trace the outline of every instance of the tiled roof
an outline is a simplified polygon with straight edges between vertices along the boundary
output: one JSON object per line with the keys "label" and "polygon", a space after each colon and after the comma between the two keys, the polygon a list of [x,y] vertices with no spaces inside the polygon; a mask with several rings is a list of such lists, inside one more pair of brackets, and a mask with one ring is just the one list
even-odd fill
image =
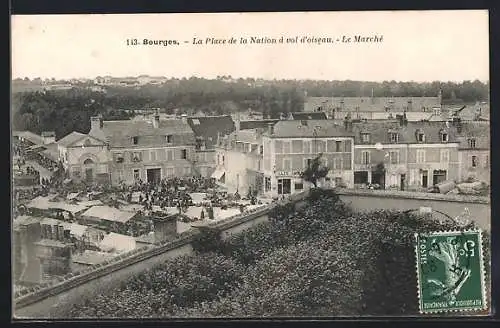
{"label": "tiled roof", "polygon": [[27,140],[35,144],[43,144],[43,138],[40,136],[32,132],[28,131],[13,131],[13,136],[22,137]]}
{"label": "tiled roof", "polygon": [[490,149],[490,126],[489,122],[462,122],[462,130],[458,139],[460,143],[459,148],[464,149],[471,149],[469,145],[469,139],[474,137],[475,141],[475,149]]}
{"label": "tiled roof", "polygon": [[417,138],[416,134],[418,130],[423,132],[425,136],[425,143],[442,143],[440,131],[445,131],[448,135],[448,143],[456,142],[463,143],[464,134],[477,135],[487,135],[489,140],[489,132],[484,133],[486,128],[484,124],[474,124],[478,126],[472,129],[468,126],[475,125],[472,123],[462,123],[461,134],[453,124],[442,121],[427,122],[423,121],[417,122],[408,122],[406,126],[401,126],[398,121],[374,121],[368,120],[360,123],[353,123],[353,130],[356,144],[362,144],[361,139],[361,133],[370,133],[370,144],[380,143],[384,144],[391,143],[389,132],[393,131],[398,133],[399,137],[398,143],[408,143],[412,144],[417,143]]}
{"label": "tiled roof", "polygon": [[165,146],[165,136],[170,135],[186,135],[190,137],[189,142],[194,143],[194,133],[188,123],[181,120],[160,120],[157,128],[153,127],[153,120],[122,120],[120,121],[103,121],[103,128],[98,130],[92,129],[88,134],[100,140],[108,142],[111,147],[132,147],[131,140],[132,137],[139,137],[142,146],[152,146],[156,145],[160,142]]}
{"label": "tiled roof", "polygon": [[249,129],[247,130],[241,130],[236,132],[236,131],[230,134],[229,137],[230,140],[234,140],[242,142],[251,143],[259,143],[262,139],[262,134],[260,133],[255,129]]}
{"label": "tiled roof", "polygon": [[86,136],[87,135],[79,132],[74,131],[64,137],[58,141],[56,143],[64,147],[67,147],[77,141]]}
{"label": "tiled roof", "polygon": [[312,120],[327,119],[326,113],[322,112],[298,112],[294,113],[291,113],[293,119],[296,120]]}
{"label": "tiled roof", "polygon": [[256,120],[240,121],[240,130],[251,129],[256,129],[258,128],[263,129],[267,129],[267,128],[270,123],[274,124],[281,120],[278,119],[267,119],[263,120]]}
{"label": "tiled roof", "polygon": [[346,137],[354,135],[349,132],[342,126],[337,124],[331,120],[305,120],[301,121],[297,120],[285,120],[277,122],[274,126],[273,136],[276,137]]}
{"label": "tiled roof", "polygon": [[[404,110],[411,111],[421,111],[424,106],[427,110],[440,105],[439,97],[357,97],[309,97],[304,104],[304,111],[312,112],[317,111],[319,107],[325,110],[335,108],[344,108],[344,110],[375,111],[384,111],[386,107],[390,107],[393,111],[400,111]],[[409,108],[409,101],[411,101],[411,104]]]}
{"label": "tiled roof", "polygon": [[216,116],[194,117],[190,117],[186,120],[193,131],[196,137],[201,137],[206,143],[206,148],[213,148],[217,141],[218,135],[223,136],[228,134],[235,130],[235,126],[233,121],[230,115],[223,116]]}

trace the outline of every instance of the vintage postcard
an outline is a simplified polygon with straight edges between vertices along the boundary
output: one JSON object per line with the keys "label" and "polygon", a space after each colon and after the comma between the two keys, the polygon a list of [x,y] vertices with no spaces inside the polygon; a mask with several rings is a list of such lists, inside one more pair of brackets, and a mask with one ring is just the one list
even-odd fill
{"label": "vintage postcard", "polygon": [[123,15],[12,15],[11,149],[12,181],[12,298],[14,319],[134,319],[359,317],[390,316],[446,317],[487,316],[491,314],[491,262],[489,18],[486,10],[411,11],[127,14]]}

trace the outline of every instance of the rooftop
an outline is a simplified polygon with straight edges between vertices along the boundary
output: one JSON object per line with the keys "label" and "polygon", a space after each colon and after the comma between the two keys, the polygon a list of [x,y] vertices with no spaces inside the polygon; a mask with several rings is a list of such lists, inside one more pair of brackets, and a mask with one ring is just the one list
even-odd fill
{"label": "rooftop", "polygon": [[240,130],[251,129],[267,129],[269,125],[270,124],[274,124],[281,120],[277,119],[265,119],[263,120],[254,120],[240,121]]}
{"label": "rooftop", "polygon": [[103,141],[109,142],[111,147],[130,147],[134,146],[131,141],[131,137],[140,137],[137,146],[143,146],[154,145],[160,142],[162,145],[166,145],[165,137],[168,135],[187,135],[192,137],[192,141],[194,144],[194,134],[189,124],[183,120],[172,119],[168,120],[159,120],[159,125],[156,129],[153,125],[153,120],[132,120],[110,121],[103,121],[102,129],[96,128],[90,130],[89,135]]}
{"label": "rooftop", "polygon": [[217,141],[219,135],[223,136],[228,134],[235,130],[235,126],[233,121],[230,115],[226,115],[222,116],[210,116],[190,117],[186,120],[193,131],[196,137],[202,138],[205,142],[207,148],[213,148]]}
{"label": "rooftop", "polygon": [[90,208],[81,215],[84,216],[96,218],[101,220],[112,221],[114,222],[125,223],[132,219],[137,213],[133,212],[122,211],[118,209],[111,207],[103,205],[104,206],[94,206]]}
{"label": "rooftop", "polygon": [[125,252],[130,251],[136,248],[136,244],[135,237],[120,234],[112,232],[105,236],[103,240],[99,243],[99,247],[103,250],[107,252]]}
{"label": "rooftop", "polygon": [[312,137],[352,137],[352,133],[347,132],[345,128],[331,120],[284,120],[276,123],[274,127],[273,137],[305,137],[303,138]]}
{"label": "rooftop", "polygon": [[291,113],[292,118],[295,120],[314,120],[327,119],[327,116],[325,112],[298,112],[294,113]]}
{"label": "rooftop", "polygon": [[430,111],[433,107],[437,107],[441,106],[441,102],[440,97],[437,96],[433,97],[308,97],[304,104],[304,111],[308,112],[312,112],[320,110],[340,109],[344,111],[369,111],[374,112],[381,111],[385,111],[385,108],[391,108],[391,110],[400,111],[404,110],[411,111],[424,111]]}
{"label": "rooftop", "polygon": [[68,147],[70,145],[88,135],[78,132],[74,131],[72,132],[61,139],[57,141],[57,145],[58,144],[64,147]]}

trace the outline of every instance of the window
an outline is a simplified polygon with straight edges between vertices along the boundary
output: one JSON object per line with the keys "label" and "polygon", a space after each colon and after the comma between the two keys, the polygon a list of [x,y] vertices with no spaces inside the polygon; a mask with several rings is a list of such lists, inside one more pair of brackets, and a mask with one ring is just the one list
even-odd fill
{"label": "window", "polygon": [[326,142],[322,140],[317,140],[316,143],[317,150],[315,150],[319,153],[322,153],[326,151]]}
{"label": "window", "polygon": [[391,143],[395,143],[399,142],[399,134],[396,132],[390,132],[389,135],[390,141]]}
{"label": "window", "polygon": [[484,167],[487,168],[489,167],[489,157],[490,156],[486,155],[484,157]]}
{"label": "window", "polygon": [[156,150],[155,152],[154,150],[150,152],[150,161],[156,161]]}
{"label": "window", "polygon": [[166,138],[166,142],[168,143],[172,143],[173,140],[173,136],[171,135],[167,135]]}
{"label": "window", "polygon": [[344,143],[344,152],[349,152],[350,154],[351,150],[351,140],[345,140]]}
{"label": "window", "polygon": [[303,144],[302,140],[293,140],[292,143],[292,152],[295,153],[302,153],[303,151]]}
{"label": "window", "polygon": [[283,153],[288,154],[291,152],[291,145],[290,141],[284,141],[283,144]]}
{"label": "window", "polygon": [[370,152],[368,151],[363,151],[362,154],[362,164],[370,164]]}
{"label": "window", "polygon": [[265,177],[265,191],[267,192],[271,190],[271,178],[269,177]]}
{"label": "window", "polygon": [[275,153],[283,153],[283,142],[278,140],[276,140],[275,143]]}
{"label": "window", "polygon": [[306,153],[312,153],[311,149],[311,145],[312,145],[311,141],[304,141],[304,147],[303,152]]}
{"label": "window", "polygon": [[468,140],[468,144],[469,148],[476,148],[476,139],[474,138],[469,138]]}
{"label": "window", "polygon": [[199,119],[193,119],[192,121],[194,125],[199,125],[200,123]]}
{"label": "window", "polygon": [[335,152],[341,152],[342,150],[342,142],[340,141],[336,141],[335,144]]}
{"label": "window", "polygon": [[283,170],[288,172],[289,171],[291,170],[291,160],[288,158],[284,158],[283,161]]}
{"label": "window", "polygon": [[139,169],[134,169],[133,172],[134,181],[135,179],[136,181],[140,179],[140,171]]}
{"label": "window", "polygon": [[370,134],[368,133],[361,133],[361,141],[364,143],[369,143],[370,141]]}
{"label": "window", "polygon": [[449,161],[449,150],[445,149],[446,150],[441,150],[440,157],[440,162],[443,163],[448,163]]}
{"label": "window", "polygon": [[139,152],[133,152],[131,158],[131,159],[133,162],[137,162],[141,161],[141,153]]}
{"label": "window", "polygon": [[419,131],[417,133],[417,141],[420,142],[425,142],[425,134],[423,132]]}
{"label": "window", "polygon": [[342,168],[342,158],[338,157],[335,157],[334,160],[333,166],[334,166],[333,168],[337,170],[343,169]]}
{"label": "window", "polygon": [[416,159],[417,163],[425,163],[426,159],[425,156],[426,158],[425,154],[425,150],[420,149],[418,150],[417,150],[416,154],[417,158]]}
{"label": "window", "polygon": [[259,154],[261,154],[262,156],[263,152],[263,146],[259,146]]}
{"label": "window", "polygon": [[187,151],[186,149],[182,149],[181,152],[181,159],[187,159]]}
{"label": "window", "polygon": [[471,163],[472,167],[477,167],[478,165],[478,160],[477,156],[473,155],[471,158]]}
{"label": "window", "polygon": [[311,166],[312,162],[313,159],[309,158],[307,159],[305,159],[305,168],[307,168]]}
{"label": "window", "polygon": [[296,182],[294,188],[295,186],[295,190],[303,190],[303,184],[302,182],[298,183],[300,182]]}
{"label": "window", "polygon": [[166,168],[166,175],[170,177],[174,176],[175,171],[174,168],[170,167],[168,168]]}
{"label": "window", "polygon": [[442,132],[441,135],[441,142],[448,142],[448,133],[444,132]]}
{"label": "window", "polygon": [[222,159],[222,165],[225,165],[225,157],[223,154]]}
{"label": "window", "polygon": [[136,136],[132,137],[132,141],[134,145],[137,145],[138,143],[138,138],[139,137]]}
{"label": "window", "polygon": [[173,155],[173,151],[171,150],[166,150],[167,160],[168,161],[172,161],[174,159]]}
{"label": "window", "polygon": [[390,163],[393,164],[399,164],[399,152],[395,151],[391,151],[389,154],[390,159]]}

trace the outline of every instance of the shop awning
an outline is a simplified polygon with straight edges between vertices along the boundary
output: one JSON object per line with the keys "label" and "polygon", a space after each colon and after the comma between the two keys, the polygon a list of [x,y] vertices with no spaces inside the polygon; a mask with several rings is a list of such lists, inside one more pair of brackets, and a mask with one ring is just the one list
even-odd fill
{"label": "shop awning", "polygon": [[215,178],[216,180],[220,180],[221,178],[225,173],[223,170],[216,170],[212,173],[211,178]]}

